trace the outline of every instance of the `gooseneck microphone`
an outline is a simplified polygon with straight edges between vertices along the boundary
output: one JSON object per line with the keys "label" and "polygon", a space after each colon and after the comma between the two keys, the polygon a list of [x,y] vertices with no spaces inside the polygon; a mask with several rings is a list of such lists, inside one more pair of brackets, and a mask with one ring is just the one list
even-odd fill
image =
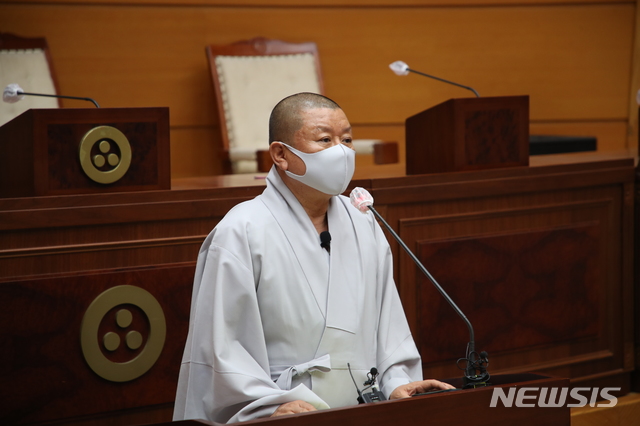
{"label": "gooseneck microphone", "polygon": [[329,232],[328,231],[324,231],[320,233],[320,238],[321,244],[320,242],[321,247],[330,252],[330,248],[331,236]]}
{"label": "gooseneck microphone", "polygon": [[475,337],[473,328],[471,323],[460,309],[403,241],[378,212],[373,208],[373,198],[369,192],[363,188],[357,187],[352,190],[350,196],[351,204],[365,214],[369,209],[384,225],[423,273],[432,283],[440,293],[466,324],[470,335],[465,358],[458,359],[458,366],[461,361],[466,361],[466,365],[462,369],[466,372],[463,378],[464,388],[486,386],[490,376],[486,368],[488,365],[488,354],[483,350],[479,355],[475,350]]}
{"label": "gooseneck microphone", "polygon": [[35,96],[68,99],[80,100],[89,101],[93,103],[97,108],[101,108],[98,104],[94,99],[85,97],[79,97],[47,94],[43,94],[24,92],[20,86],[16,84],[10,84],[3,90],[3,98],[4,102],[11,103],[15,103],[21,100],[26,96]]}
{"label": "gooseneck microphone", "polygon": [[395,73],[400,76],[404,76],[411,72],[417,74],[450,84],[472,91],[477,97],[481,97],[476,90],[468,86],[467,86],[437,77],[418,71],[409,68],[409,67],[405,62],[401,61],[395,61],[389,65],[390,69]]}

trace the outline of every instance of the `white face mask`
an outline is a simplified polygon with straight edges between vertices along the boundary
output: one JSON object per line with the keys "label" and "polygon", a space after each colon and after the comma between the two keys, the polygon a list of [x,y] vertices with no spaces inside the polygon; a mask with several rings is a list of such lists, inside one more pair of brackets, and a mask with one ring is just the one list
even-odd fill
{"label": "white face mask", "polygon": [[320,151],[315,153],[304,153],[288,145],[283,143],[287,148],[301,159],[306,166],[306,171],[304,175],[297,175],[285,170],[285,172],[288,176],[323,193],[331,195],[338,195],[344,192],[353,176],[355,168],[355,151],[341,144]]}

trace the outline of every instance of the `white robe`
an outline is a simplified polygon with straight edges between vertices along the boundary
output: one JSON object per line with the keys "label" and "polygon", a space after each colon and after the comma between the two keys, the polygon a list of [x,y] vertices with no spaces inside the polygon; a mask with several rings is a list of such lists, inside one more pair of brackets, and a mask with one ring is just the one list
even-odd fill
{"label": "white robe", "polygon": [[328,227],[332,237],[330,257],[321,247],[318,234],[307,214],[273,168],[267,178],[267,187],[261,196],[235,206],[207,237],[199,253],[193,289],[189,333],[181,366],[173,420],[202,419],[219,422],[240,422],[272,414],[279,404],[299,399],[307,401],[319,409],[357,404],[357,392],[347,369],[348,362],[360,389],[370,369],[375,366],[380,372],[378,382],[386,397],[399,385],[422,379],[420,358],[410,332],[393,279],[391,253],[386,238],[371,213],[363,214],[352,206],[345,196],[332,197],[328,211]]}

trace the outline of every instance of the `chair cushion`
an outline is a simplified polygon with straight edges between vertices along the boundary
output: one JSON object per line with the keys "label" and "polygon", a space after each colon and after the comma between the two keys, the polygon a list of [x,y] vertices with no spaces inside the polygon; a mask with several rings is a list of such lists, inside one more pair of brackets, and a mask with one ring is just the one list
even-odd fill
{"label": "chair cushion", "polygon": [[256,56],[217,56],[215,61],[219,78],[229,140],[231,161],[237,156],[245,157],[244,150],[249,149],[254,151],[268,148],[268,121],[271,110],[284,97],[301,92],[319,93],[320,89],[314,55],[310,54]]}
{"label": "chair cushion", "polygon": [[[19,50],[0,50],[0,89],[4,89],[9,84],[13,83],[17,84],[26,92],[48,94],[57,94],[55,88],[44,50],[40,49],[21,49]],[[25,111],[32,108],[58,108],[59,104],[57,98],[26,96],[23,100],[12,104],[4,103],[0,111],[0,125],[4,124]]]}

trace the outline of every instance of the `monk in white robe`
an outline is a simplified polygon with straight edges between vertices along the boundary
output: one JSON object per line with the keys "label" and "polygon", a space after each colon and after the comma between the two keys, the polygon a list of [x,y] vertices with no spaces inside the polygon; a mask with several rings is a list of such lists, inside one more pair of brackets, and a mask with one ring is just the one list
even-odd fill
{"label": "monk in white robe", "polygon": [[[207,237],[198,256],[192,300],[189,332],[180,372],[174,415],[174,419],[204,419],[219,422],[239,422],[272,415],[281,415],[357,404],[357,393],[347,365],[361,388],[372,366],[378,369],[380,390],[390,399],[405,397],[431,389],[448,389],[450,385],[433,380],[422,381],[421,361],[409,329],[393,279],[391,252],[385,236],[371,213],[363,214],[350,204],[349,199],[338,194],[344,191],[353,173],[350,126],[343,111],[332,101],[319,95],[299,94],[283,100],[273,111],[270,124],[271,154],[275,164],[267,177],[267,188],[259,197],[234,207]],[[322,247],[319,234],[328,230],[331,236],[330,251]],[[323,152],[324,159],[308,156]]]}

